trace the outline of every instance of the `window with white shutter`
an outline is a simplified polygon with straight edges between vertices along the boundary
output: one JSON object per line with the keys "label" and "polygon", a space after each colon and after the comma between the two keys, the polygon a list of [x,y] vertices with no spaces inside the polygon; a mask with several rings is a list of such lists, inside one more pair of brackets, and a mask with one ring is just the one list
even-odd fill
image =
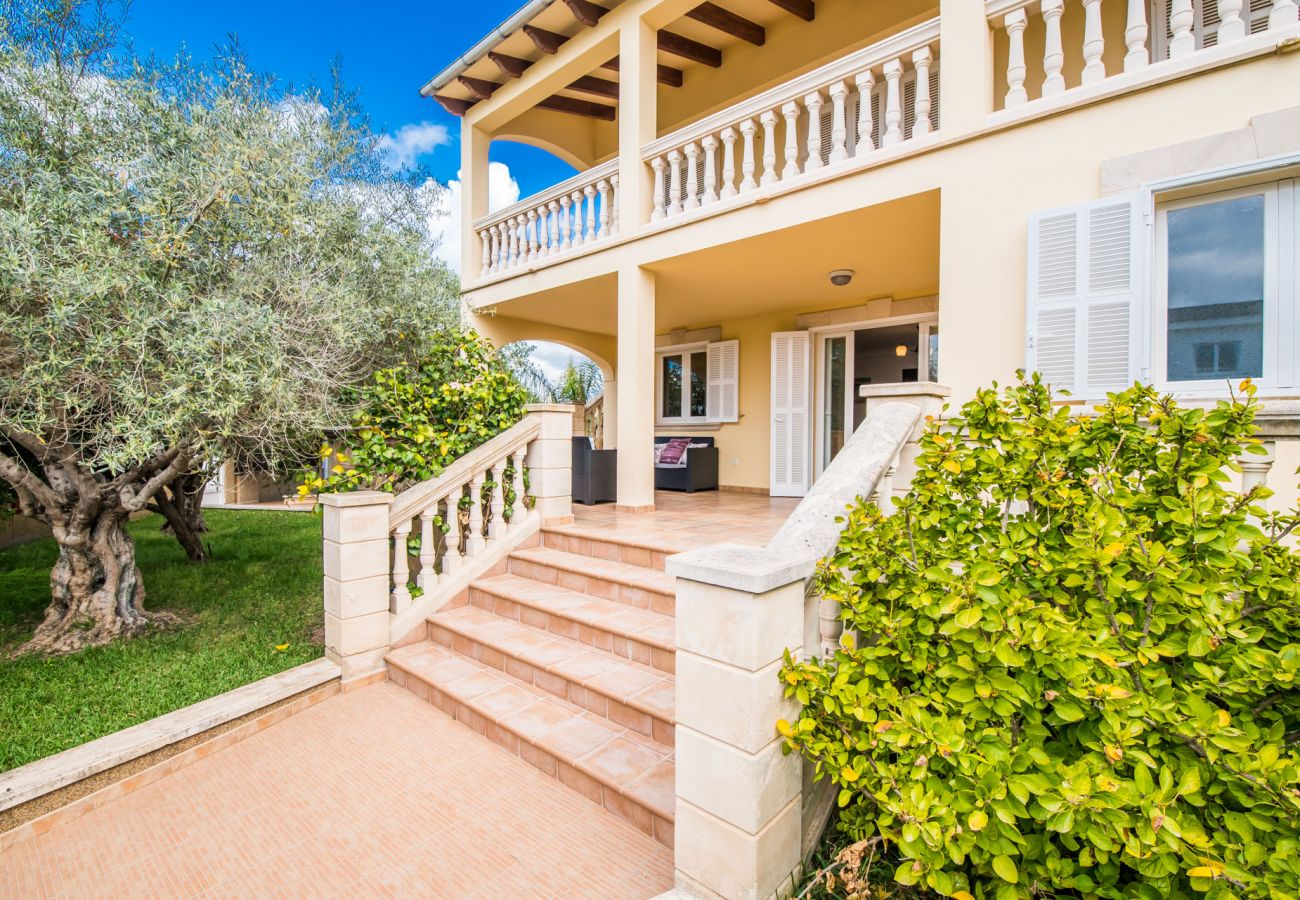
{"label": "window with white shutter", "polygon": [[739,344],[737,340],[663,348],[657,353],[656,370],[656,421],[661,424],[688,424],[692,422],[712,422],[725,423],[738,421]]}
{"label": "window with white shutter", "polygon": [[1110,391],[1123,389],[1139,377],[1138,355],[1144,310],[1145,234],[1139,195],[1125,195],[1032,216],[1029,225],[1029,274],[1026,369],[1039,372],[1057,391],[1067,391],[1076,398],[1097,399]]}

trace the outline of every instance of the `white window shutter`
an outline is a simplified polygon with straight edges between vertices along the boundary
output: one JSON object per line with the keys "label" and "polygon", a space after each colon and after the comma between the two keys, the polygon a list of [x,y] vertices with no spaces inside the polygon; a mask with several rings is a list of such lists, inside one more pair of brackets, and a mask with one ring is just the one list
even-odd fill
{"label": "white window shutter", "polygon": [[1144,312],[1145,234],[1138,195],[1123,195],[1074,207],[1037,214],[1030,221],[1027,369],[1039,371],[1055,389],[1069,392],[1078,399],[1100,399],[1106,392],[1124,389],[1138,377],[1139,326]]}
{"label": "white window shutter", "polygon": [[808,331],[798,332],[776,332],[771,335],[771,389],[770,478],[769,489],[772,496],[804,496],[810,484],[811,408],[811,336]]}
{"label": "white window shutter", "polygon": [[707,350],[708,369],[707,384],[707,411],[709,420],[721,422],[738,422],[739,341],[732,340],[708,344]]}

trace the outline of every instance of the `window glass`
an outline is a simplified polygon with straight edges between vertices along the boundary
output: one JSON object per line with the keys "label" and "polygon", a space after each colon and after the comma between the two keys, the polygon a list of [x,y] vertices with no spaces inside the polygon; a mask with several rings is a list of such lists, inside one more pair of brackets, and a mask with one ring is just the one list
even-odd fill
{"label": "window glass", "polygon": [[1263,375],[1263,322],[1265,279],[1265,200],[1262,194],[1212,202],[1167,212],[1168,260],[1167,372],[1169,381],[1185,381],[1258,377]]}
{"label": "window glass", "polygon": [[665,355],[662,359],[662,418],[677,418],[682,416],[683,359],[681,355]]}
{"label": "window glass", "polygon": [[690,417],[707,417],[707,380],[708,356],[706,351],[698,351],[691,354],[690,377]]}
{"label": "window glass", "polygon": [[932,323],[929,327],[928,352],[928,367],[927,380],[936,384],[939,380],[938,374],[939,352],[939,326]]}

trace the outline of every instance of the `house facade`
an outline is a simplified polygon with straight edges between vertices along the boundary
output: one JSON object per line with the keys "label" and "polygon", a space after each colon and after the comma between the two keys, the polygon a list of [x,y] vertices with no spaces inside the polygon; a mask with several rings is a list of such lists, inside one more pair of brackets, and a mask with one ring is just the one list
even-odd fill
{"label": "house facade", "polygon": [[[1247,376],[1260,386],[1278,460],[1270,477],[1289,505],[1300,446],[1285,440],[1300,387],[1300,318],[1297,314],[1300,139],[1300,27],[1295,0],[901,0],[736,0],[704,5],[688,0],[530,3],[422,89],[463,119],[463,304],[471,325],[498,342],[550,339],[596,359],[606,374],[605,445],[619,450],[618,503],[629,510],[653,506],[653,436],[705,434],[716,438],[723,490],[802,496],[864,418],[866,386],[933,381],[952,387],[954,404],[1023,367],[1040,371],[1074,403],[1086,404],[1136,380],[1150,381],[1190,402],[1214,401]],[[579,169],[575,178],[499,211],[487,206],[488,146],[494,141],[518,141],[544,148]]]}

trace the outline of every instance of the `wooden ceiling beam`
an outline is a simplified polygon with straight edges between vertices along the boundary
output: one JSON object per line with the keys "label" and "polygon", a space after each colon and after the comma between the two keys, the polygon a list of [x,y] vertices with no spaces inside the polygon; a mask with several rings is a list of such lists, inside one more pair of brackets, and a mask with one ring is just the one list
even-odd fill
{"label": "wooden ceiling beam", "polygon": [[567,36],[529,25],[524,25],[522,29],[540,51],[552,55],[556,54],[561,46],[569,40]]}
{"label": "wooden ceiling beam", "polygon": [[720,50],[671,31],[665,30],[658,31],[658,50],[715,68],[721,67],[722,62],[722,54]]}
{"label": "wooden ceiling beam", "polygon": [[474,97],[479,100],[488,100],[501,84],[477,78],[462,75],[457,78],[458,82]]}
{"label": "wooden ceiling beam", "polygon": [[563,0],[576,19],[582,24],[589,27],[596,27],[601,17],[607,13],[607,9],[587,0]]}
{"label": "wooden ceiling beam", "polygon": [[568,85],[569,89],[580,92],[617,100],[619,96],[619,86],[617,82],[593,76],[584,76]]}
{"label": "wooden ceiling beam", "polygon": [[[681,70],[661,64],[657,66],[657,79],[658,83],[673,87],[681,87],[684,82],[684,76]],[[617,56],[602,65],[603,69],[619,72],[619,60]]]}
{"label": "wooden ceiling beam", "polygon": [[468,100],[435,94],[434,99],[449,113],[454,116],[463,117],[465,113],[478,101]]}
{"label": "wooden ceiling beam", "polygon": [[532,65],[532,61],[499,53],[491,50],[488,55],[491,60],[506,77],[515,78],[520,78],[527,69]]}
{"label": "wooden ceiling beam", "polygon": [[813,0],[769,0],[776,6],[808,22],[814,21],[815,15],[815,5]]}
{"label": "wooden ceiling beam", "polygon": [[540,101],[536,104],[537,108],[583,116],[608,121],[614,121],[616,117],[616,107],[590,101],[566,97],[561,95],[555,95]]}
{"label": "wooden ceiling beam", "polygon": [[705,2],[686,13],[687,17],[715,29],[744,40],[759,47],[766,43],[766,31],[763,26],[729,11],[711,2]]}

